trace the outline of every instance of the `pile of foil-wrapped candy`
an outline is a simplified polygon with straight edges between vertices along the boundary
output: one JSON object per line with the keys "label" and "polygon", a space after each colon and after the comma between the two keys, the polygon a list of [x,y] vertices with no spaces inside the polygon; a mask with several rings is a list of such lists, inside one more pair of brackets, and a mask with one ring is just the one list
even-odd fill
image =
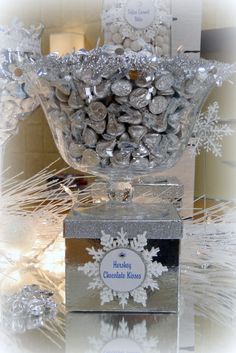
{"label": "pile of foil-wrapped candy", "polygon": [[53,293],[47,290],[40,289],[38,285],[26,285],[18,292],[11,295],[2,297],[1,300],[1,324],[3,328],[8,330],[13,333],[22,333],[28,330],[43,327],[46,321],[52,320],[56,317],[57,313],[57,305],[53,299],[52,300]]}
{"label": "pile of foil-wrapped candy", "polygon": [[32,26],[27,29],[22,23],[15,19],[11,25],[11,26],[0,27],[0,113],[0,145],[4,143],[13,135],[17,132],[18,124],[21,119],[30,114],[37,108],[39,104],[36,97],[33,93],[31,89],[22,78],[22,72],[18,65],[24,62],[33,62],[41,56],[41,38],[43,26],[36,27]]}

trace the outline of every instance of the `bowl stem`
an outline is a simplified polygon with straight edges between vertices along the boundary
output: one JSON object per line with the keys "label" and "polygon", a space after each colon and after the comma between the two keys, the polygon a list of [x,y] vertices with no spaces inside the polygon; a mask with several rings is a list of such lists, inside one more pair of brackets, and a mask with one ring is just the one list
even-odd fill
{"label": "bowl stem", "polygon": [[107,186],[107,190],[110,202],[121,203],[128,203],[132,202],[133,196],[133,188],[132,181],[130,180],[113,180],[108,182]]}

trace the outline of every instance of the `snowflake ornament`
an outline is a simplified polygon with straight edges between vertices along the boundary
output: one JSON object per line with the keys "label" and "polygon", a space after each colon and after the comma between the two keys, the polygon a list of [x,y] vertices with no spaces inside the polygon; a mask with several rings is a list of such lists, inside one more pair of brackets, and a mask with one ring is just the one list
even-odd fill
{"label": "snowflake ornament", "polygon": [[[101,321],[100,333],[98,337],[89,337],[89,342],[91,349],[86,353],[93,353],[107,351],[112,351],[117,349],[117,344],[122,345],[126,345],[126,351],[134,351],[149,353],[159,353],[158,346],[159,341],[157,337],[148,337],[148,332],[146,320],[136,324],[131,328],[123,317],[122,320],[118,322],[118,327],[116,327],[112,324]],[[105,350],[104,347],[107,348],[107,344],[110,350]],[[121,346],[121,351],[123,351],[122,348]],[[138,345],[138,350],[136,348]]]}
{"label": "snowflake ornament", "polygon": [[194,156],[200,154],[201,149],[203,149],[207,152],[210,152],[217,157],[222,157],[222,141],[225,136],[230,136],[234,131],[226,124],[220,122],[220,118],[218,114],[219,112],[219,106],[218,102],[214,102],[208,106],[207,112],[200,115],[195,125],[193,133],[194,139],[194,144],[191,149],[191,152]]}
{"label": "snowflake ornament", "polygon": [[[102,230],[102,236],[100,242],[102,247],[99,249],[91,248],[87,248],[88,254],[92,256],[94,262],[88,262],[82,266],[78,266],[78,270],[84,272],[87,276],[93,278],[89,284],[88,289],[96,289],[100,290],[101,306],[118,298],[119,304],[123,308],[128,304],[128,300],[132,297],[134,302],[142,304],[145,308],[148,296],[147,295],[147,290],[150,289],[153,291],[159,289],[158,283],[156,279],[164,272],[168,271],[167,267],[156,261],[153,261],[153,257],[156,257],[160,249],[152,247],[150,250],[145,249],[147,243],[146,232],[139,234],[130,240],[129,239],[126,232],[122,229],[117,233],[117,237],[113,237]],[[115,290],[114,287],[108,286],[106,281],[102,277],[100,271],[104,258],[113,251],[118,249],[121,258],[125,251],[130,251],[136,255],[140,263],[141,261],[145,268],[145,273],[142,280],[136,288],[129,290]]]}

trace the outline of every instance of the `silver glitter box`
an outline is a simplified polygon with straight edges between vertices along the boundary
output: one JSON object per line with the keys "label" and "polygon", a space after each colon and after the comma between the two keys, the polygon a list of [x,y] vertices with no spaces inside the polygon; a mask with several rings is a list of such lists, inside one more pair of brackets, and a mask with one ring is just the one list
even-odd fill
{"label": "silver glitter box", "polygon": [[[159,204],[140,204],[132,203],[124,205],[106,203],[102,205],[72,210],[66,218],[64,222],[64,236],[66,240],[66,307],[69,312],[142,312],[165,313],[178,313],[179,291],[179,262],[180,240],[182,237],[182,222],[174,206],[169,203],[163,202]],[[168,271],[163,273],[157,278],[159,289],[152,291],[147,288],[147,299],[146,306],[136,303],[131,297],[128,301],[128,303],[123,309],[117,298],[101,306],[100,290],[96,289],[88,289],[91,278],[87,276],[84,272],[78,271],[78,266],[82,266],[88,262],[93,261],[86,249],[91,248],[98,249],[100,246],[101,232],[115,236],[122,228],[127,233],[130,240],[140,234],[146,232],[147,242],[147,249],[149,250],[153,247],[160,249],[157,259],[163,266],[167,266]]]}

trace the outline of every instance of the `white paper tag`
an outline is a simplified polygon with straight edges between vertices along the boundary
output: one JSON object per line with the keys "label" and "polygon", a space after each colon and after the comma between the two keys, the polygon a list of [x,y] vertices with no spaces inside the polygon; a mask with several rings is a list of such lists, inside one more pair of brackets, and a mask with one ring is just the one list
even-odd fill
{"label": "white paper tag", "polygon": [[146,268],[143,259],[133,250],[125,248],[117,248],[107,253],[102,260],[100,266],[100,276],[105,285],[111,289],[118,292],[129,292],[141,286],[146,276]]}
{"label": "white paper tag", "polygon": [[112,340],[105,345],[102,350],[101,353],[118,353],[116,352],[123,353],[144,353],[144,350],[133,340],[129,338],[125,338],[121,337],[122,338],[117,338],[113,340]]}
{"label": "white paper tag", "polygon": [[144,29],[150,26],[154,20],[156,13],[156,8],[155,8],[153,0],[139,0],[141,1],[133,0],[129,0],[126,5],[125,8],[125,17],[128,23],[133,27],[137,29]]}

